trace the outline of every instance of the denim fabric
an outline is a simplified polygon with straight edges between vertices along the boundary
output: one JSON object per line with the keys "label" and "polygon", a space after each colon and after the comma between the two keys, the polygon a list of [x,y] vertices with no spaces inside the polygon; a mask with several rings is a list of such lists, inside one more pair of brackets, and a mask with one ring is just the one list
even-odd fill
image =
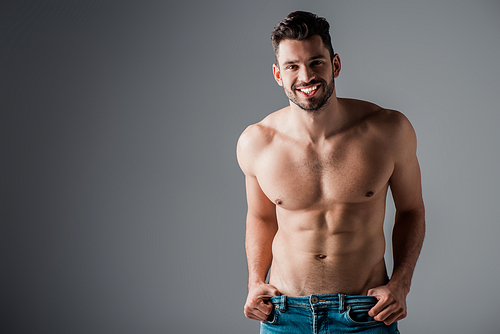
{"label": "denim fabric", "polygon": [[286,334],[308,333],[315,334],[338,333],[372,333],[376,334],[387,333],[399,333],[396,322],[387,327],[383,322],[378,322],[368,316],[368,312],[377,302],[377,298],[366,296],[350,296],[341,294],[335,295],[327,294],[329,295],[314,295],[302,297],[292,297],[282,296],[272,297],[270,300],[274,306],[272,312],[266,321],[261,322],[261,334],[275,333]]}

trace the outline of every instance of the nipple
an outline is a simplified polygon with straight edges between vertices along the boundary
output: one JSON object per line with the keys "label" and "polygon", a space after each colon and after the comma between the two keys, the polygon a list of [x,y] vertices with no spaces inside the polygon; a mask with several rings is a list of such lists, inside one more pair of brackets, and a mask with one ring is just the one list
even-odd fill
{"label": "nipple", "polygon": [[374,192],[372,191],[368,191],[365,195],[366,197],[370,197],[374,195]]}
{"label": "nipple", "polygon": [[281,199],[276,199],[275,202],[277,205],[281,205],[283,203]]}

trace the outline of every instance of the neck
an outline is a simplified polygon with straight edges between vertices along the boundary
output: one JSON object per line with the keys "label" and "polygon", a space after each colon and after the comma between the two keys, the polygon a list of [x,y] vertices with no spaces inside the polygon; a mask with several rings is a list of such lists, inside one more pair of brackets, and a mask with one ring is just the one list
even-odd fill
{"label": "neck", "polygon": [[341,103],[334,94],[333,94],[325,105],[319,110],[314,112],[303,110],[293,103],[290,103],[291,116],[290,121],[294,131],[300,138],[308,138],[311,142],[315,143],[325,139],[339,132],[344,128],[345,128],[349,121],[348,117]]}

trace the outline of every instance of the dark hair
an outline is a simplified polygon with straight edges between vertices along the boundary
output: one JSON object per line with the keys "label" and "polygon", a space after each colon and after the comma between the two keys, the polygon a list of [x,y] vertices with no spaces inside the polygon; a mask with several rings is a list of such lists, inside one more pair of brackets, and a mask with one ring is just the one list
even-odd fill
{"label": "dark hair", "polygon": [[309,12],[300,11],[296,11],[291,13],[274,27],[271,38],[277,66],[278,64],[278,57],[279,45],[281,41],[286,39],[299,40],[305,40],[315,35],[319,35],[321,38],[325,47],[329,50],[331,59],[332,61],[335,54],[332,45],[331,38],[329,31],[330,26],[326,19]]}

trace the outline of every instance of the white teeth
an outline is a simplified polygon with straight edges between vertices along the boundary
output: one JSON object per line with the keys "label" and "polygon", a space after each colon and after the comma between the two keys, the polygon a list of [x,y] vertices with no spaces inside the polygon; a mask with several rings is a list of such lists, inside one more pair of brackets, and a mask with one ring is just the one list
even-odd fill
{"label": "white teeth", "polygon": [[307,94],[311,94],[310,93],[318,88],[318,86],[316,86],[314,87],[302,89],[299,90]]}

